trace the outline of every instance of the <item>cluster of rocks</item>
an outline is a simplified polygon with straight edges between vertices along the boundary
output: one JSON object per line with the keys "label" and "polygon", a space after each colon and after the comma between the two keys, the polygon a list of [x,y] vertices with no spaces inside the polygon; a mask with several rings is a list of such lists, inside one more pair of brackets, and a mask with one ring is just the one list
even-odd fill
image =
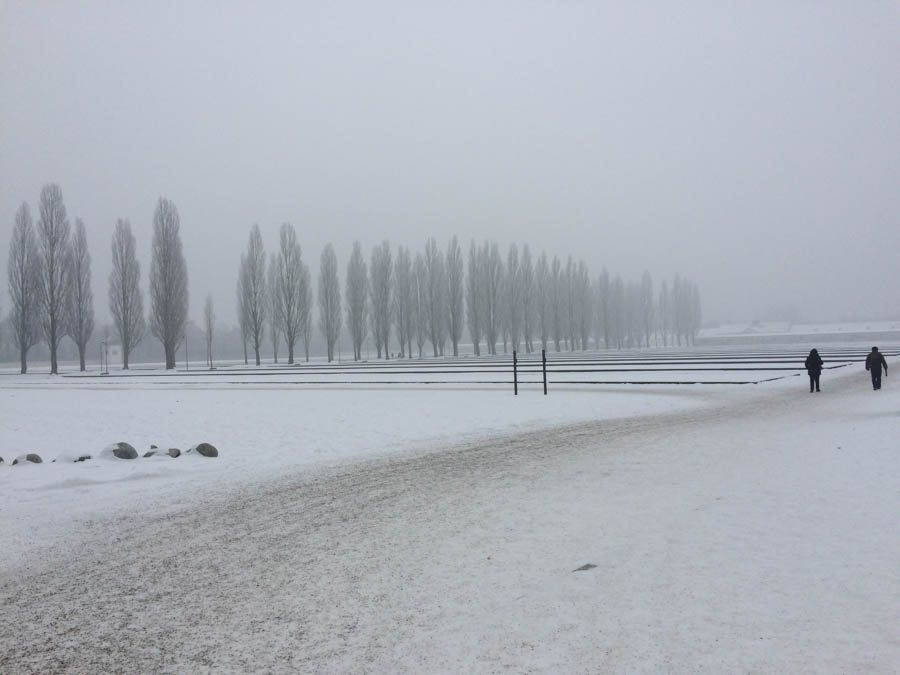
{"label": "cluster of rocks", "polygon": [[[174,459],[184,454],[195,454],[205,457],[213,458],[218,457],[218,449],[210,443],[205,442],[191,447],[184,453],[178,448],[169,448],[166,452],[161,452],[156,445],[151,445],[150,450],[144,453],[143,457],[151,457],[157,454],[166,455]],[[106,447],[101,451],[100,456],[128,460],[138,458],[138,453],[133,446],[125,442],[118,442]],[[12,461],[12,465],[28,463],[41,464],[43,459],[36,453],[26,453],[18,456]],[[80,454],[76,457],[68,456],[63,461],[81,462],[93,459],[91,454]],[[0,455],[0,464],[4,463],[4,458]]]}

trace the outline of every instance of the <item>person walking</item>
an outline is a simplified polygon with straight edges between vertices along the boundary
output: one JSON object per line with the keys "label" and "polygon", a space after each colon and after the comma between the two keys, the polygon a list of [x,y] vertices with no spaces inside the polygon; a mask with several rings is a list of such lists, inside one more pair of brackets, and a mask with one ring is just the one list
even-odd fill
{"label": "person walking", "polygon": [[810,394],[814,391],[820,392],[820,377],[822,369],[823,361],[819,355],[817,349],[813,348],[806,359],[805,364],[810,380]]}
{"label": "person walking", "polygon": [[888,365],[883,355],[879,352],[877,347],[873,347],[871,352],[867,356],[865,364],[866,370],[870,372],[874,391],[881,388],[882,367],[884,370],[884,376],[887,377]]}

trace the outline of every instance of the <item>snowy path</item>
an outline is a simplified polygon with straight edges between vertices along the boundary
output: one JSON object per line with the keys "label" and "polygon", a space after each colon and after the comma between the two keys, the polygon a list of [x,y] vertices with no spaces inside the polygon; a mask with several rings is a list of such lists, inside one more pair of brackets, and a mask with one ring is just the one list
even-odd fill
{"label": "snowy path", "polygon": [[[284,481],[265,492],[237,488],[227,499],[89,536],[80,547],[0,575],[0,671],[170,671],[442,672],[773,671],[891,672],[900,660],[900,396],[888,388],[875,395],[857,375],[831,380],[822,395],[763,389],[707,410],[566,426],[486,442],[478,440],[421,456],[380,459]],[[573,573],[586,562],[597,567]]]}

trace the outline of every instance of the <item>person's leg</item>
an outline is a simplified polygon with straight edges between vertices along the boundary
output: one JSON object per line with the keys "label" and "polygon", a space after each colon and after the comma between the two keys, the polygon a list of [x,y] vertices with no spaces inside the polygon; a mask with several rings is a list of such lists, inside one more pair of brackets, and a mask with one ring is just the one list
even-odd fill
{"label": "person's leg", "polygon": [[809,374],[810,386],[810,393],[813,393],[814,389],[814,385],[815,377],[812,373]]}
{"label": "person's leg", "polygon": [[815,379],[815,389],[818,393],[820,390],[820,374],[816,374]]}
{"label": "person's leg", "polygon": [[876,390],[880,390],[881,386],[881,373],[879,372],[876,376],[876,381],[875,388]]}
{"label": "person's leg", "polygon": [[877,390],[878,386],[877,381],[878,379],[876,374],[874,370],[872,371],[871,372],[871,377],[873,388],[873,390]]}

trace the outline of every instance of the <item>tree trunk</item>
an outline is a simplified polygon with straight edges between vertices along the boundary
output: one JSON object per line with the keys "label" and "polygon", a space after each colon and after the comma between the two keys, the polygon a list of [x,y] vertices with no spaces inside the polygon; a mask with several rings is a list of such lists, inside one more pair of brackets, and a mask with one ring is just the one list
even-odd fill
{"label": "tree trunk", "polygon": [[80,371],[83,372],[86,370],[85,363],[85,344],[78,344],[79,355],[80,367]]}
{"label": "tree trunk", "polygon": [[174,346],[169,344],[164,345],[166,364],[166,370],[175,369],[175,359]]}
{"label": "tree trunk", "polygon": [[123,345],[123,370],[129,370],[129,352],[130,350]]}
{"label": "tree trunk", "polygon": [[20,350],[20,374],[27,374],[27,351],[23,346]]}
{"label": "tree trunk", "polygon": [[292,365],[294,364],[294,344],[289,341],[288,348],[288,363]]}

